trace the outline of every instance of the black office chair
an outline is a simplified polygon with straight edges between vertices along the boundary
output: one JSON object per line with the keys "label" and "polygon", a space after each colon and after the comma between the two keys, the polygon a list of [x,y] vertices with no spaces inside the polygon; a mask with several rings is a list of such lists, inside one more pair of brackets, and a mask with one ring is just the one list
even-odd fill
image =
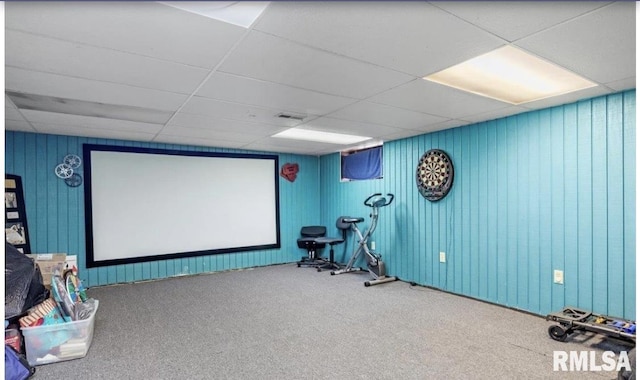
{"label": "black office chair", "polygon": [[326,236],[326,227],[322,226],[303,226],[300,232],[301,238],[297,239],[297,243],[298,247],[307,250],[307,256],[301,258],[301,260],[297,262],[297,267],[305,266],[318,267],[327,263],[325,259],[319,257],[318,250],[324,248],[326,244],[325,242],[318,242],[317,239]]}
{"label": "black office chair", "polygon": [[343,219],[349,217],[341,216],[336,220],[336,228],[342,231],[342,238],[330,237],[322,237],[316,238],[316,243],[324,243],[330,245],[330,254],[329,261],[317,267],[317,270],[320,271],[323,269],[341,269],[340,265],[335,262],[334,257],[334,246],[343,243],[346,239],[346,232],[351,228],[351,224],[343,222]]}

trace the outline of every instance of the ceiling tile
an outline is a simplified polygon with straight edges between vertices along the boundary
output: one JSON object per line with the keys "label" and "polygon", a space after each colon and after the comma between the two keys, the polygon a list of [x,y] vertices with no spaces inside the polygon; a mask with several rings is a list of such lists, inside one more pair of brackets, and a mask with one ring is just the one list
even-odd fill
{"label": "ceiling tile", "polygon": [[606,86],[616,91],[621,91],[625,90],[634,89],[636,88],[636,78],[634,77],[628,77],[630,78],[625,78],[611,82],[605,83]]}
{"label": "ceiling tile", "polygon": [[412,110],[438,116],[449,119],[455,119],[481,112],[486,112],[505,108],[509,104],[502,102],[468,93],[432,82],[421,79],[416,79],[415,81],[370,98],[369,101]]}
{"label": "ceiling tile", "polygon": [[228,51],[245,33],[244,28],[196,15],[154,2],[73,2],[9,2],[5,4],[5,25],[6,29],[27,31],[31,33],[50,36],[54,38],[125,52],[201,67],[211,68],[221,60]]}
{"label": "ceiling tile", "polygon": [[477,114],[465,116],[460,118],[461,120],[469,122],[479,122],[496,119],[520,113],[530,111],[527,108],[519,106],[507,106],[507,107],[492,111],[488,112],[482,112]]}
{"label": "ceiling tile", "polygon": [[13,107],[5,106],[5,120],[12,120],[23,121],[25,120],[19,110]]}
{"label": "ceiling tile", "polygon": [[210,130],[225,130],[232,131],[237,133],[252,134],[260,136],[266,136],[276,133],[288,127],[280,126],[269,124],[219,118],[210,116],[199,115],[184,113],[177,113],[173,119],[169,122],[167,126],[163,131],[169,130],[173,127],[184,127],[193,129]]}
{"label": "ceiling tile", "polygon": [[165,127],[159,135],[160,136],[175,136],[193,138],[200,138],[212,140],[219,139],[225,141],[231,141],[241,143],[248,143],[253,141],[259,137],[231,128],[192,128],[173,125]]}
{"label": "ceiling tile", "polygon": [[21,69],[8,66],[5,70],[5,90],[10,91],[29,93],[41,95],[81,100],[93,102],[124,105],[163,110],[176,111],[186,100],[188,95],[150,89],[73,77]]}
{"label": "ceiling tile", "polygon": [[208,74],[207,70],[169,62],[137,55],[72,43],[14,31],[6,30],[5,35],[5,64],[10,67],[14,67],[75,77],[122,84],[173,92],[184,93],[192,93]]}
{"label": "ceiling tile", "polygon": [[31,125],[31,124],[26,121],[22,120],[15,120],[7,119],[4,124],[5,130],[10,131],[30,132],[35,133],[36,131]]}
{"label": "ceiling tile", "polygon": [[[7,95],[5,93],[5,106],[9,108],[18,108],[15,105]],[[6,69],[5,72],[6,74]]]}
{"label": "ceiling tile", "polygon": [[636,30],[635,17],[635,2],[616,2],[583,16],[518,41],[517,45],[599,83],[607,83],[635,76],[636,70],[635,58],[636,54],[635,49],[620,48],[624,46],[635,46],[635,36]]}
{"label": "ceiling tile", "polygon": [[339,151],[345,148],[343,145],[315,142],[294,140],[270,137],[270,138],[261,139],[245,146],[245,149],[283,152],[308,155],[321,155]]}
{"label": "ceiling tile", "polygon": [[151,140],[156,143],[160,143],[184,145],[198,146],[222,148],[231,148],[240,149],[247,144],[236,141],[227,141],[220,138],[211,139],[200,137],[177,136],[160,134]]}
{"label": "ceiling tile", "polygon": [[358,2],[273,2],[256,25],[255,29],[311,46],[410,74],[421,77],[501,46],[506,42],[425,2],[367,2],[364,6]]}
{"label": "ceiling tile", "polygon": [[437,116],[390,106],[382,104],[378,104],[365,101],[361,101],[329,114],[327,116],[340,119],[355,121],[366,123],[372,123],[406,129],[415,129],[427,125],[443,121],[445,118]]}
{"label": "ceiling tile", "polygon": [[159,3],[179,9],[213,19],[219,20],[228,23],[241,26],[245,28],[250,28],[255,21],[263,12],[270,2],[266,1],[249,1],[251,2],[237,1],[230,2],[222,1],[163,1]]}
{"label": "ceiling tile", "polygon": [[355,99],[316,92],[271,82],[222,73],[214,73],[197,92],[198,96],[274,109],[312,115],[320,115],[343,107],[356,101]]}
{"label": "ceiling tile", "polygon": [[220,118],[232,119],[257,123],[264,123],[276,125],[292,127],[301,123],[299,120],[281,118],[276,116],[282,111],[242,104],[215,100],[213,99],[195,96],[190,99],[181,110],[182,113],[186,113],[204,115]]}
{"label": "ceiling tile", "polygon": [[538,101],[522,104],[522,107],[532,110],[551,107],[574,102],[584,99],[604,95],[611,93],[612,91],[602,86],[598,86],[555,97],[544,99]]}
{"label": "ceiling tile", "polygon": [[420,130],[424,133],[429,133],[433,132],[447,129],[454,128],[470,124],[469,122],[461,120],[451,119],[453,120],[448,120],[440,123],[436,123],[425,127]]}
{"label": "ceiling tile", "polygon": [[254,31],[249,34],[218,69],[223,72],[279,83],[329,94],[362,99],[414,79],[414,77],[388,69],[305,46],[280,38]]}
{"label": "ceiling tile", "polygon": [[383,137],[385,142],[388,142],[396,140],[401,139],[417,136],[423,134],[424,134],[424,132],[413,130],[398,130],[400,131],[387,135]]}
{"label": "ceiling tile", "polygon": [[544,2],[536,1],[447,1],[441,2],[437,1],[432,4],[448,12],[509,41],[514,41],[563,22],[603,6],[609,2],[586,1],[582,2],[576,1],[548,1]]}

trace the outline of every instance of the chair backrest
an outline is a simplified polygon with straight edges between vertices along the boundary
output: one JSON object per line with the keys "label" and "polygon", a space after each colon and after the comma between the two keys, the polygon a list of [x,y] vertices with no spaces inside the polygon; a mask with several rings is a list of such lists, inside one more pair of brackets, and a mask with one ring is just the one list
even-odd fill
{"label": "chair backrest", "polygon": [[347,230],[351,228],[351,225],[352,224],[343,222],[344,217],[345,218],[348,218],[348,216],[340,216],[336,221],[336,226],[339,230],[343,230],[343,231]]}
{"label": "chair backrest", "polygon": [[305,226],[303,227],[302,227],[300,232],[301,236],[306,237],[322,237],[326,235],[326,227],[324,226]]}

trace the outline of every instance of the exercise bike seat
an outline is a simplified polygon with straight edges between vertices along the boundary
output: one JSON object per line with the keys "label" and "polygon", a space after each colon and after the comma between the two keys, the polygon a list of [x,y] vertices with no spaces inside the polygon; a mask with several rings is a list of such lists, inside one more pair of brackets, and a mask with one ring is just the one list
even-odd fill
{"label": "exercise bike seat", "polygon": [[323,243],[331,245],[339,244],[344,242],[344,239],[342,238],[326,237],[320,237],[315,239],[315,241],[318,243]]}
{"label": "exercise bike seat", "polygon": [[345,223],[359,223],[364,221],[364,218],[362,217],[356,217],[358,218],[352,217],[346,217],[341,220]]}

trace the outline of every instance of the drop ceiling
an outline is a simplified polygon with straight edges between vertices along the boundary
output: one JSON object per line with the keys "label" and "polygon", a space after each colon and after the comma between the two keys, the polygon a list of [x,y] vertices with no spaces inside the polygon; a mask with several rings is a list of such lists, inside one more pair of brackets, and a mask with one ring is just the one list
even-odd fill
{"label": "drop ceiling", "polygon": [[[5,2],[5,126],[7,130],[287,153],[320,155],[356,147],[270,137],[291,127],[372,137],[369,143],[385,142],[635,88],[636,77],[635,2],[272,2],[249,28],[195,14],[160,2],[147,2]],[[426,81],[422,77],[509,44],[598,83],[593,88],[517,106]]]}

